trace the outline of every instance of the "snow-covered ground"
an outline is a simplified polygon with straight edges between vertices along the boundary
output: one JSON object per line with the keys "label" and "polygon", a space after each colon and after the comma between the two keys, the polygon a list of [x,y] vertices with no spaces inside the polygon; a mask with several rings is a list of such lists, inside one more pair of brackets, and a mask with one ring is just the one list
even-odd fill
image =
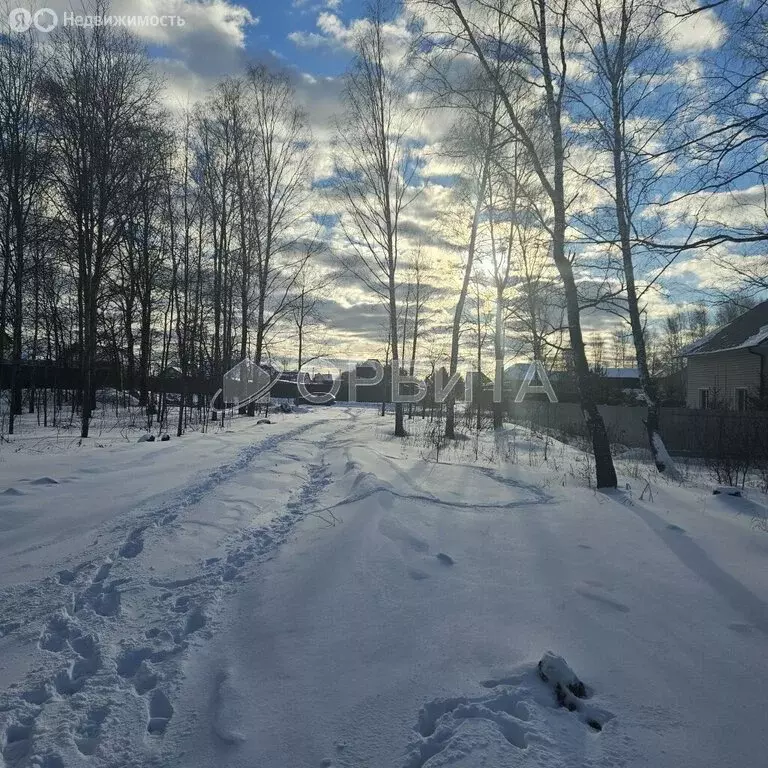
{"label": "snow-covered ground", "polygon": [[[619,492],[601,493],[586,487],[590,462],[574,448],[543,441],[520,429],[444,447],[437,464],[420,419],[407,423],[416,436],[403,442],[390,437],[391,418],[380,419],[373,409],[334,407],[273,416],[269,425],[245,418],[165,443],[108,442],[59,450],[3,452],[0,458],[0,767],[61,768],[88,766],[159,766],[170,768],[464,768],[618,766],[758,768],[768,764],[764,685],[768,679],[768,534],[753,524],[768,508],[764,495],[713,495],[711,486],[650,483],[626,462]],[[555,695],[536,667],[548,650],[563,657],[587,687],[580,697]]]}

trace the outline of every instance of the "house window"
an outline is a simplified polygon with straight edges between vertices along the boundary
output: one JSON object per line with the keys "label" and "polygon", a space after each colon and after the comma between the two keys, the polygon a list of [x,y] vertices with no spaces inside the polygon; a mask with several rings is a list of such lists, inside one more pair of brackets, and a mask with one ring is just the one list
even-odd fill
{"label": "house window", "polygon": [[710,393],[709,389],[703,388],[698,390],[699,394],[699,409],[708,409],[710,406]]}
{"label": "house window", "polygon": [[745,411],[747,408],[747,404],[748,392],[747,388],[736,388],[736,407],[737,411]]}

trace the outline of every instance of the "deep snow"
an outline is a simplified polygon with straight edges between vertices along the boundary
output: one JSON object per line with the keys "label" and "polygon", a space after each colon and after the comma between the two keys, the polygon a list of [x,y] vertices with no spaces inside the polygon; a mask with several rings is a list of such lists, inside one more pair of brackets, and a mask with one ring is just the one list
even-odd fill
{"label": "deep snow", "polygon": [[[388,435],[389,423],[370,409],[334,407],[276,416],[271,426],[237,419],[223,431],[158,442],[33,455],[4,453],[0,469],[0,743],[3,767],[134,766],[280,768],[461,768],[523,766],[759,767],[767,763],[764,693],[768,673],[768,535],[751,524],[765,512],[765,497],[713,495],[711,488],[652,483],[652,501],[640,480],[623,477],[621,491],[601,494],[583,486],[588,464],[577,450],[553,442],[543,463],[540,441],[519,429],[441,451],[440,464],[420,439],[398,441]],[[562,656],[587,687],[570,712],[539,674],[536,664],[548,650]]]}

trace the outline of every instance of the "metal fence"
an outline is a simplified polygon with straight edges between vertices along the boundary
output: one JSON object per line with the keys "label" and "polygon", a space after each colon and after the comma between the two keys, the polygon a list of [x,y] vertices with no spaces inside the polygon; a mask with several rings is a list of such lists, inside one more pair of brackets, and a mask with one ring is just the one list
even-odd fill
{"label": "metal fence", "polygon": [[[690,409],[682,407],[662,407],[660,411],[660,430],[668,450],[673,454],[705,457],[720,454],[726,450],[752,450],[763,453],[768,452],[768,411],[731,411]],[[525,402],[508,404],[508,419],[514,422],[531,425],[565,435],[587,437],[585,419],[578,403]],[[629,447],[647,447],[648,441],[644,423],[647,416],[647,407],[641,406],[599,405],[599,409],[604,419],[611,443],[620,443]]]}

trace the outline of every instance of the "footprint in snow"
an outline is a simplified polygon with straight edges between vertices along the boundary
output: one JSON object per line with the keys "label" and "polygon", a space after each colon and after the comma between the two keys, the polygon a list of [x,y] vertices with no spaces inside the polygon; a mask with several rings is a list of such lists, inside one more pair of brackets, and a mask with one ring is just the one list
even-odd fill
{"label": "footprint in snow", "polygon": [[6,636],[14,631],[22,625],[18,622],[13,621],[0,624],[0,638]]}
{"label": "footprint in snow", "polygon": [[32,725],[28,723],[10,725],[7,729],[4,738],[5,745],[2,750],[2,756],[9,765],[17,764],[23,760],[28,754],[31,747],[32,733]]}
{"label": "footprint in snow", "polygon": [[674,524],[667,524],[666,529],[671,531],[681,533],[685,533],[685,529]]}
{"label": "footprint in snow", "polygon": [[129,536],[123,545],[119,548],[119,555],[124,558],[128,559],[132,559],[136,557],[143,551],[144,543],[143,534],[147,526],[143,526],[135,529]]}
{"label": "footprint in snow", "polygon": [[155,690],[150,698],[149,711],[149,719],[147,729],[150,734],[160,735],[164,734],[168,724],[173,715],[174,710],[167,696],[161,690]]}
{"label": "footprint in snow", "polygon": [[108,708],[106,707],[97,707],[88,711],[85,717],[80,723],[75,732],[74,741],[78,749],[83,755],[90,756],[94,754],[100,742],[101,729],[102,725],[108,714]]}
{"label": "footprint in snow", "polygon": [[624,604],[618,601],[608,597],[593,590],[577,587],[574,591],[581,596],[590,600],[598,604],[618,612],[625,613],[630,612],[630,608]]}

